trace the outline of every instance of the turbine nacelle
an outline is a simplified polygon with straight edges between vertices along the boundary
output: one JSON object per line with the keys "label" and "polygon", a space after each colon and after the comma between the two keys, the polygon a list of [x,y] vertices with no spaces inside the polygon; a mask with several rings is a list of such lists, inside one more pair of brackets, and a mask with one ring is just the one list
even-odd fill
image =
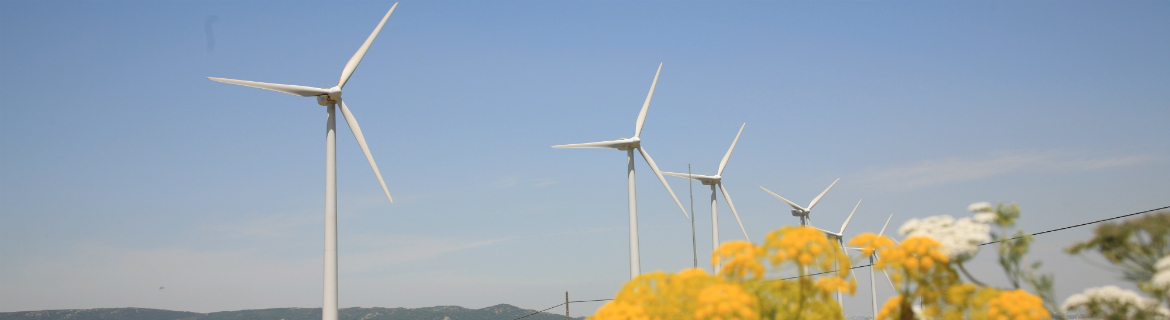
{"label": "turbine nacelle", "polygon": [[317,103],[322,106],[327,106],[332,104],[336,104],[340,101],[341,93],[341,88],[337,86],[328,89],[327,94],[317,95]]}
{"label": "turbine nacelle", "polygon": [[624,151],[631,150],[640,147],[640,138],[636,137],[631,138],[622,138],[616,141],[622,142],[626,142],[624,144],[620,143],[615,145],[615,148],[619,150]]}

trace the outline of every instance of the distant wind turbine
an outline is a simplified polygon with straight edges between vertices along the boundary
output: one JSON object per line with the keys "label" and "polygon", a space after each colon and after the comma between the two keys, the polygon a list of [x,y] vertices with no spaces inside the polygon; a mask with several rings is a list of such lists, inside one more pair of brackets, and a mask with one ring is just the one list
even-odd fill
{"label": "distant wind turbine", "polygon": [[837,179],[827,188],[823,192],[813,199],[807,208],[802,207],[792,202],[761,186],[760,188],[777,198],[781,200],[793,208],[791,212],[793,216],[797,216],[800,217],[800,225],[805,226],[809,224],[810,220],[809,213],[810,215],[812,209],[823,197],[840,179]]}
{"label": "distant wind turbine", "polygon": [[341,98],[342,90],[386,22],[396,7],[396,2],[384,16],[378,25],[344,67],[337,85],[329,89],[322,88],[210,77],[208,79],[220,82],[270,90],[303,97],[316,97],[318,105],[327,106],[326,160],[325,231],[323,320],[334,320],[338,318],[337,228],[336,221],[337,197],[336,174],[336,107],[339,106],[353,134],[371,166],[387,197],[392,203],[392,199],[356,120]]}
{"label": "distant wind turbine", "polygon": [[[840,231],[834,232],[812,226],[810,221],[809,226],[817,229],[821,231],[829,238],[836,242],[842,251],[846,250],[843,240],[843,233],[860,204],[860,199],[859,201],[853,210],[842,225]],[[841,292],[837,291],[836,299],[844,308]],[[850,271],[855,279],[856,275],[852,268]],[[838,269],[840,267],[834,262],[834,269]]]}
{"label": "distant wind turbine", "polygon": [[656,164],[641,144],[640,135],[647,116],[648,108],[650,104],[662,66],[661,62],[647,97],[637,119],[633,138],[623,138],[616,140],[576,144],[556,145],[552,148],[596,148],[615,149],[626,151],[627,155],[628,197],[630,233],[631,278],[637,277],[640,273],[640,260],[638,240],[637,214],[634,167],[635,163],[633,150],[637,149],[647,163],[666,188],[680,209],[689,221],[690,217],[675,195]]}
{"label": "distant wind turbine", "polygon": [[[699,181],[704,185],[711,185],[711,191],[712,232],[713,250],[717,250],[720,245],[717,210],[717,197],[716,190],[717,188],[722,192],[738,223],[746,239],[750,242],[750,238],[746,232],[729,195],[722,183],[721,176],[733,151],[743,129],[746,124],[742,124],[740,129],[731,146],[721,161],[715,176],[689,174],[669,172],[663,172],[663,174],[679,177],[687,178]],[[716,266],[716,272],[719,266]]]}
{"label": "distant wind turbine", "polygon": [[[874,317],[876,317],[878,310],[876,291],[876,279],[874,269],[874,264],[879,254],[874,250],[868,257],[870,263],[869,268],[871,279],[871,305]],[[886,221],[878,235],[882,236],[891,219],[893,214],[891,214]],[[883,270],[884,273],[891,287],[897,290],[892,281],[887,271]],[[863,250],[861,248],[849,247],[848,250],[861,251]]]}

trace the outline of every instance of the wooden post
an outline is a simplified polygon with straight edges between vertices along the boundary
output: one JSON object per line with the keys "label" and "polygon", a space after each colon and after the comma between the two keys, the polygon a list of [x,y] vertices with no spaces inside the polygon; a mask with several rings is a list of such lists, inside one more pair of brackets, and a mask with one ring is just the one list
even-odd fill
{"label": "wooden post", "polygon": [[569,296],[568,291],[566,291],[565,296],[566,316],[566,320],[571,320],[569,313]]}

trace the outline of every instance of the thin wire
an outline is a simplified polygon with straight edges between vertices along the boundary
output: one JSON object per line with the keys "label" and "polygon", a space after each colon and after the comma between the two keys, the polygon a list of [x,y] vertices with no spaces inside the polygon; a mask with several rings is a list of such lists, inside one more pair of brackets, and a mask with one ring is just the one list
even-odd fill
{"label": "thin wire", "polygon": [[566,303],[562,303],[555,306],[539,311],[534,312],[524,316],[515,319],[513,320],[518,320],[533,315],[558,307],[565,304]]}
{"label": "thin wire", "polygon": [[[518,318],[512,320],[517,320],[549,310],[566,304],[566,303],[562,303],[555,306],[539,311],[534,312]],[[577,303],[590,302],[607,301],[614,300],[611,298],[609,299],[586,300],[574,301],[569,301],[568,303]]]}
{"label": "thin wire", "polygon": [[[1170,208],[1170,206],[1164,206],[1164,207],[1152,209],[1140,212],[1129,214],[1119,216],[1076,225],[1056,229],[1035,233],[1027,236],[1032,236],[1067,229],[1098,223],[1136,215],[1146,213],[1157,211],[1165,209]],[[1015,240],[1024,236],[1006,239],[979,244],[979,246],[1005,241]]]}
{"label": "thin wire", "polygon": [[611,297],[610,299],[606,299],[588,300],[574,301],[570,301],[570,303],[590,302],[607,301],[613,300]]}

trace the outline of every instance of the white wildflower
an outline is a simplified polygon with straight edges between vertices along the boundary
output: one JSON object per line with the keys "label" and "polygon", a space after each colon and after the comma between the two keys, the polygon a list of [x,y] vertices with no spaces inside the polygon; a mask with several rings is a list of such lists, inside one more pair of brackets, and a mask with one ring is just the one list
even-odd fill
{"label": "white wildflower", "polygon": [[969,205],[968,210],[972,212],[989,212],[993,210],[992,205],[988,202],[979,202]]}
{"label": "white wildflower", "polygon": [[1170,290],[1170,256],[1161,258],[1157,261],[1156,266],[1157,270],[1155,274],[1152,278],[1151,283],[1155,286],[1164,290]]}
{"label": "white wildflower", "polygon": [[1170,311],[1160,305],[1159,300],[1143,297],[1135,292],[1110,285],[1102,287],[1090,288],[1079,294],[1075,294],[1066,299],[1060,308],[1065,312],[1082,309],[1092,313],[1099,312],[1103,314],[1090,314],[1090,316],[1102,317],[1111,315],[1115,316],[1122,315],[1126,318],[1134,318],[1140,315],[1157,315],[1163,317],[1170,316]]}
{"label": "white wildflower", "polygon": [[975,214],[973,218],[976,222],[988,224],[996,221],[997,217],[996,213],[988,212],[981,212],[976,214]]}
{"label": "white wildflower", "polygon": [[971,258],[978,252],[979,244],[990,241],[990,226],[968,217],[957,220],[950,216],[943,215],[930,217],[921,220],[917,219],[912,219],[903,224],[899,229],[899,233],[907,237],[918,236],[927,236],[939,242],[942,246],[942,251],[952,259],[965,260]]}

